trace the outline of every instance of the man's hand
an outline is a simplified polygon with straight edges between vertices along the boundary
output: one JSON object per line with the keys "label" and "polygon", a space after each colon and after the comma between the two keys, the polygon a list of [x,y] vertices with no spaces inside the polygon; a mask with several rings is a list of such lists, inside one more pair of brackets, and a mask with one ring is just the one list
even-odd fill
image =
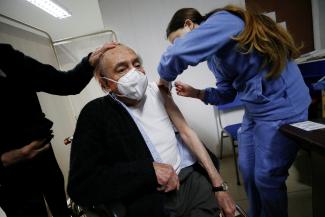
{"label": "man's hand", "polygon": [[159,163],[154,162],[153,164],[155,171],[158,183],[162,187],[158,187],[157,190],[167,192],[177,189],[178,190],[180,185],[178,177],[175,171],[172,166],[167,164]]}
{"label": "man's hand", "polygon": [[118,44],[119,43],[113,42],[111,43],[105,43],[102,47],[98,48],[93,52],[91,54],[89,58],[89,63],[94,67],[96,67],[102,54],[104,54],[107,50],[115,48]]}
{"label": "man's hand", "polygon": [[224,216],[227,217],[235,217],[236,205],[235,203],[228,192],[220,191],[215,193],[215,196],[220,207],[222,211]]}
{"label": "man's hand", "polygon": [[196,89],[189,85],[181,82],[180,81],[176,81],[175,83],[176,89],[176,93],[181,96],[188,97],[197,98],[202,100],[204,96],[204,91],[202,91],[198,89]]}
{"label": "man's hand", "polygon": [[46,139],[42,139],[44,140],[37,140],[19,149],[12,150],[4,153],[1,156],[2,165],[6,167],[24,160],[28,160],[33,158],[48,149],[49,149],[50,145],[49,144],[45,144]]}

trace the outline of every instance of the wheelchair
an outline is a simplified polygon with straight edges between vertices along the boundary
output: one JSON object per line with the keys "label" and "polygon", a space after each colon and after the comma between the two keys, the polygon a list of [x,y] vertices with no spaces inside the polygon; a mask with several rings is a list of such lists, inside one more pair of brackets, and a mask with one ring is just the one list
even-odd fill
{"label": "wheelchair", "polygon": [[70,209],[72,217],[125,217],[126,213],[126,211],[122,204],[116,204],[108,205],[110,206],[104,205],[94,206],[86,208],[80,206],[75,203],[69,198],[67,202],[68,204],[68,208]]}
{"label": "wheelchair", "polygon": [[[126,216],[126,212],[125,208],[122,204],[118,204],[102,205],[89,207],[85,208],[80,206],[75,203],[69,198],[67,202],[72,214],[72,217],[124,217]],[[218,158],[208,149],[207,150],[208,154],[209,153],[211,159],[218,171],[219,171],[220,166]],[[248,217],[248,216],[244,210],[236,203],[236,217]],[[69,137],[64,140],[64,144],[67,145],[71,143],[73,138],[74,137]],[[223,217],[223,215],[221,212],[219,217]]]}
{"label": "wheelchair", "polygon": [[[103,206],[105,205],[88,208],[82,208],[76,204],[70,199],[68,199],[68,206],[72,212],[72,217],[125,217],[126,213],[126,212],[123,206],[119,204],[117,204],[110,206]],[[238,217],[248,217],[248,216],[244,210],[237,204],[236,205],[236,212],[235,216]],[[224,217],[221,213],[219,217]]]}
{"label": "wheelchair", "polygon": [[[72,212],[72,217],[125,217],[126,213],[124,207],[123,209],[122,205],[119,206],[118,204],[111,206],[100,206],[88,208],[82,208],[69,199],[68,202],[68,206]],[[236,212],[235,216],[238,217],[248,217],[248,216],[244,210],[237,204],[236,205]],[[219,217],[224,217],[221,213]]]}

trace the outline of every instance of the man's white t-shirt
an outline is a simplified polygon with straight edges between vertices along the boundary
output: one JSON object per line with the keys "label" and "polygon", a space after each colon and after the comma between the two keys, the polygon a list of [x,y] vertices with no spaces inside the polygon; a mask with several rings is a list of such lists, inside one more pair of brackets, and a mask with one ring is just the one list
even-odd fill
{"label": "man's white t-shirt", "polygon": [[180,170],[181,158],[178,147],[174,129],[173,125],[168,115],[164,105],[164,101],[162,96],[156,83],[154,82],[149,83],[145,94],[143,98],[136,106],[128,107],[129,111],[133,113],[132,114],[141,124],[144,130],[155,147],[161,158],[164,164],[165,163],[173,166],[174,170],[178,173]]}

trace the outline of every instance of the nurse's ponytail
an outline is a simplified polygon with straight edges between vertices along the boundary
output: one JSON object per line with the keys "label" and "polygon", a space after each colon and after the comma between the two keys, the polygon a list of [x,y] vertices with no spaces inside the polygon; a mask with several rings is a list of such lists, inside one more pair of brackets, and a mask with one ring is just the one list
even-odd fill
{"label": "nurse's ponytail", "polygon": [[225,7],[216,9],[203,16],[194,8],[184,8],[177,11],[172,18],[166,31],[167,37],[173,32],[184,27],[184,23],[186,19],[190,19],[194,23],[199,24],[209,18],[213,14],[219,11],[227,11],[241,18],[245,23],[245,29],[237,36],[233,37],[234,40],[238,42],[239,51],[245,53],[256,51],[260,53],[264,56],[264,60],[261,64],[261,68],[267,67],[268,71],[269,71],[266,76],[269,79],[276,78],[280,75],[287,63],[288,59],[296,59],[299,55],[299,48],[297,48],[291,35],[283,28],[266,15],[255,13],[249,10],[245,10],[239,7],[231,5]]}
{"label": "nurse's ponytail", "polygon": [[[288,59],[294,59],[299,57],[299,48],[297,48],[291,35],[283,28],[266,15],[253,12],[249,10],[244,10],[235,6],[230,5],[220,9],[230,12],[243,19],[245,23],[245,28],[239,35],[233,38],[238,43],[240,51],[244,53],[249,53],[255,50],[264,55],[264,60],[260,67],[262,68],[267,67],[269,71],[265,77],[269,79],[276,78],[280,75],[287,63]],[[205,16],[206,19],[217,11],[212,11]]]}

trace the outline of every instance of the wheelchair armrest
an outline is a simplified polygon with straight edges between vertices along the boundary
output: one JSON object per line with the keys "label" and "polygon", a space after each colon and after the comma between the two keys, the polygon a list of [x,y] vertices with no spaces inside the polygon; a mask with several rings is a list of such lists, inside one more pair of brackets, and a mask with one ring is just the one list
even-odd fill
{"label": "wheelchair armrest", "polygon": [[116,203],[108,205],[99,205],[88,207],[82,207],[73,202],[71,199],[68,199],[68,206],[72,212],[72,216],[75,217],[87,216],[98,217],[125,217],[126,215],[126,208],[120,203]]}

